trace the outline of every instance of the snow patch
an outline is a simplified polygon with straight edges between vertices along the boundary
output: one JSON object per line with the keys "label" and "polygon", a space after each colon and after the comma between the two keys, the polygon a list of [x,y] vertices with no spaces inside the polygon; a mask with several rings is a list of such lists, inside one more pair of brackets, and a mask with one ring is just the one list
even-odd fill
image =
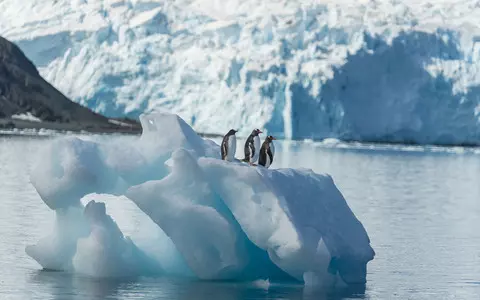
{"label": "snow patch", "polygon": [[32,114],[33,113],[28,112],[24,114],[16,114],[11,116],[12,119],[23,120],[23,121],[38,122],[42,122],[42,120]]}
{"label": "snow patch", "polygon": [[109,123],[121,126],[128,127],[132,127],[132,125],[127,123],[112,119],[109,119],[108,121]]}

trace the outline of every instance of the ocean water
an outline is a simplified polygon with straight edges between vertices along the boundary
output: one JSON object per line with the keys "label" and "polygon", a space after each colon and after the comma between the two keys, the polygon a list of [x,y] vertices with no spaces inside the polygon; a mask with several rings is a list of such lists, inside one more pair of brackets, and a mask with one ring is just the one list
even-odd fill
{"label": "ocean water", "polygon": [[[297,284],[221,282],[200,281],[175,278],[143,278],[116,280],[86,278],[60,272],[42,271],[39,265],[25,254],[24,247],[33,243],[51,231],[55,215],[42,202],[29,181],[29,172],[40,148],[50,142],[50,138],[26,137],[1,137],[0,145],[0,299],[212,299],[466,299],[480,299],[480,151],[476,149],[366,145],[324,144],[305,142],[277,142],[277,152],[273,167],[304,167],[331,174],[353,211],[365,226],[377,255],[368,265],[368,281],[364,290],[324,291],[308,290]],[[148,221],[132,203],[120,198],[106,199],[108,212],[114,217],[125,234],[140,237],[148,236]]]}

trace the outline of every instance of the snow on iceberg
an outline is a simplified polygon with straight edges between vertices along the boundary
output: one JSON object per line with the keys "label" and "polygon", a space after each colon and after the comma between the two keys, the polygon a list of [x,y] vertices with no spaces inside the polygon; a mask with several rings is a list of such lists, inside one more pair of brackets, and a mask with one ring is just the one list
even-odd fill
{"label": "snow on iceberg", "polygon": [[[195,276],[202,279],[267,280],[297,280],[312,284],[362,284],[366,282],[366,264],[375,257],[369,238],[363,226],[350,209],[330,176],[318,174],[306,169],[271,169],[250,166],[239,161],[231,162],[219,160],[220,147],[212,141],[202,138],[178,116],[166,113],[142,115],[143,135],[134,142],[123,146],[103,141],[87,141],[69,138],[56,141],[48,148],[32,174],[32,182],[46,204],[57,213],[57,225],[52,235],[27,248],[26,252],[45,268],[70,271],[92,276],[125,276],[175,273],[162,267],[162,260],[156,259],[126,236],[107,213],[104,203],[96,202],[94,193],[125,195],[167,235],[178,251],[167,255],[181,256]],[[88,199],[88,204],[84,207],[80,199]]]}
{"label": "snow on iceberg", "polygon": [[480,55],[480,28],[475,21],[480,17],[477,0],[429,1],[319,1],[315,0],[295,1],[251,0],[199,0],[77,1],[61,0],[50,3],[38,0],[25,1],[3,0],[0,12],[0,27],[4,36],[17,44],[37,66],[41,75],[73,100],[109,116],[136,116],[160,108],[177,113],[199,132],[219,133],[219,128],[240,128],[240,135],[247,135],[252,128],[261,127],[280,137],[303,139],[337,138],[347,140],[405,142],[448,144],[480,144],[480,76],[478,70]]}
{"label": "snow on iceberg", "polygon": [[99,193],[111,191],[118,180],[118,175],[106,164],[105,157],[102,152],[98,143],[87,141],[74,137],[66,137],[68,138],[57,139],[49,145],[42,151],[35,167],[31,174],[30,178],[38,193],[47,206],[52,209],[65,208],[72,206],[80,205],[80,200],[84,195],[95,192]]}
{"label": "snow on iceberg", "polygon": [[[201,158],[199,162],[211,184],[218,193],[244,231],[252,242],[266,250],[274,263],[294,277],[300,279],[307,271],[322,272],[327,265],[334,274],[338,271],[343,280],[348,283],[364,282],[366,273],[366,263],[372,259],[374,254],[368,237],[363,227],[353,214],[330,176],[317,174],[309,170],[250,168],[243,165],[226,165],[223,161]],[[327,246],[328,251],[321,252],[322,243]]]}
{"label": "snow on iceberg", "polygon": [[85,206],[84,213],[86,218],[90,226],[90,231],[88,236],[78,239],[75,255],[72,260],[74,270],[78,273],[97,277],[128,276],[144,275],[149,273],[154,274],[160,272],[161,267],[136,247],[130,239],[125,237],[111,217],[107,215],[104,203],[96,203],[93,199]]}
{"label": "snow on iceberg", "polygon": [[84,207],[80,205],[56,209],[56,223],[52,234],[40,240],[37,244],[26,246],[26,253],[35,260],[45,269],[66,271],[96,277],[107,277],[149,275],[161,273],[161,268],[157,262],[145,255],[143,251],[137,248],[128,237],[124,237],[117,225],[106,213],[104,204],[92,200]]}

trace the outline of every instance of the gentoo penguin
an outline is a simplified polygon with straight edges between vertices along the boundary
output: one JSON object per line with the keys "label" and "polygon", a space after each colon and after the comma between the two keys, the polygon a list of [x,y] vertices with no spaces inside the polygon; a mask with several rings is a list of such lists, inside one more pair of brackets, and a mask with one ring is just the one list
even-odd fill
{"label": "gentoo penguin", "polygon": [[235,156],[236,148],[236,138],[235,134],[237,131],[233,129],[231,129],[223,138],[221,145],[221,152],[222,160],[233,161]]}
{"label": "gentoo penguin", "polygon": [[277,139],[272,136],[270,135],[271,136],[267,136],[267,137],[263,143],[259,154],[259,165],[261,165],[267,168],[272,164],[275,152],[275,150],[274,145],[272,141]]}
{"label": "gentoo penguin", "polygon": [[258,129],[254,129],[250,135],[247,139],[245,143],[244,150],[245,157],[243,161],[248,162],[252,165],[258,160],[260,148],[260,141],[259,134],[263,132],[262,131]]}

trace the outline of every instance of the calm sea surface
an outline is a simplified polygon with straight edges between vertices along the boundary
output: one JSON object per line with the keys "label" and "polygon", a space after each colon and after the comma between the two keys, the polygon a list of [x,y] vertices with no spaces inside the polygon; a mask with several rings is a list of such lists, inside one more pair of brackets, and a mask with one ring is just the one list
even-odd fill
{"label": "calm sea surface", "polygon": [[[339,148],[312,143],[296,143],[278,142],[274,167],[308,167],[317,172],[331,174],[353,211],[367,229],[377,256],[369,264],[366,291],[345,291],[326,295],[307,290],[296,284],[288,285],[271,283],[267,290],[263,285],[245,283],[205,282],[171,278],[143,278],[132,280],[97,280],[56,272],[41,271],[40,266],[25,254],[24,248],[51,232],[55,215],[43,203],[29,182],[29,174],[38,150],[49,142],[49,138],[3,137],[0,142],[0,299],[212,299],[391,299],[480,299],[480,151],[449,148],[445,149],[392,146],[345,145]],[[133,204],[125,200],[107,201],[107,208],[126,235],[146,235],[138,221],[145,218]]]}

